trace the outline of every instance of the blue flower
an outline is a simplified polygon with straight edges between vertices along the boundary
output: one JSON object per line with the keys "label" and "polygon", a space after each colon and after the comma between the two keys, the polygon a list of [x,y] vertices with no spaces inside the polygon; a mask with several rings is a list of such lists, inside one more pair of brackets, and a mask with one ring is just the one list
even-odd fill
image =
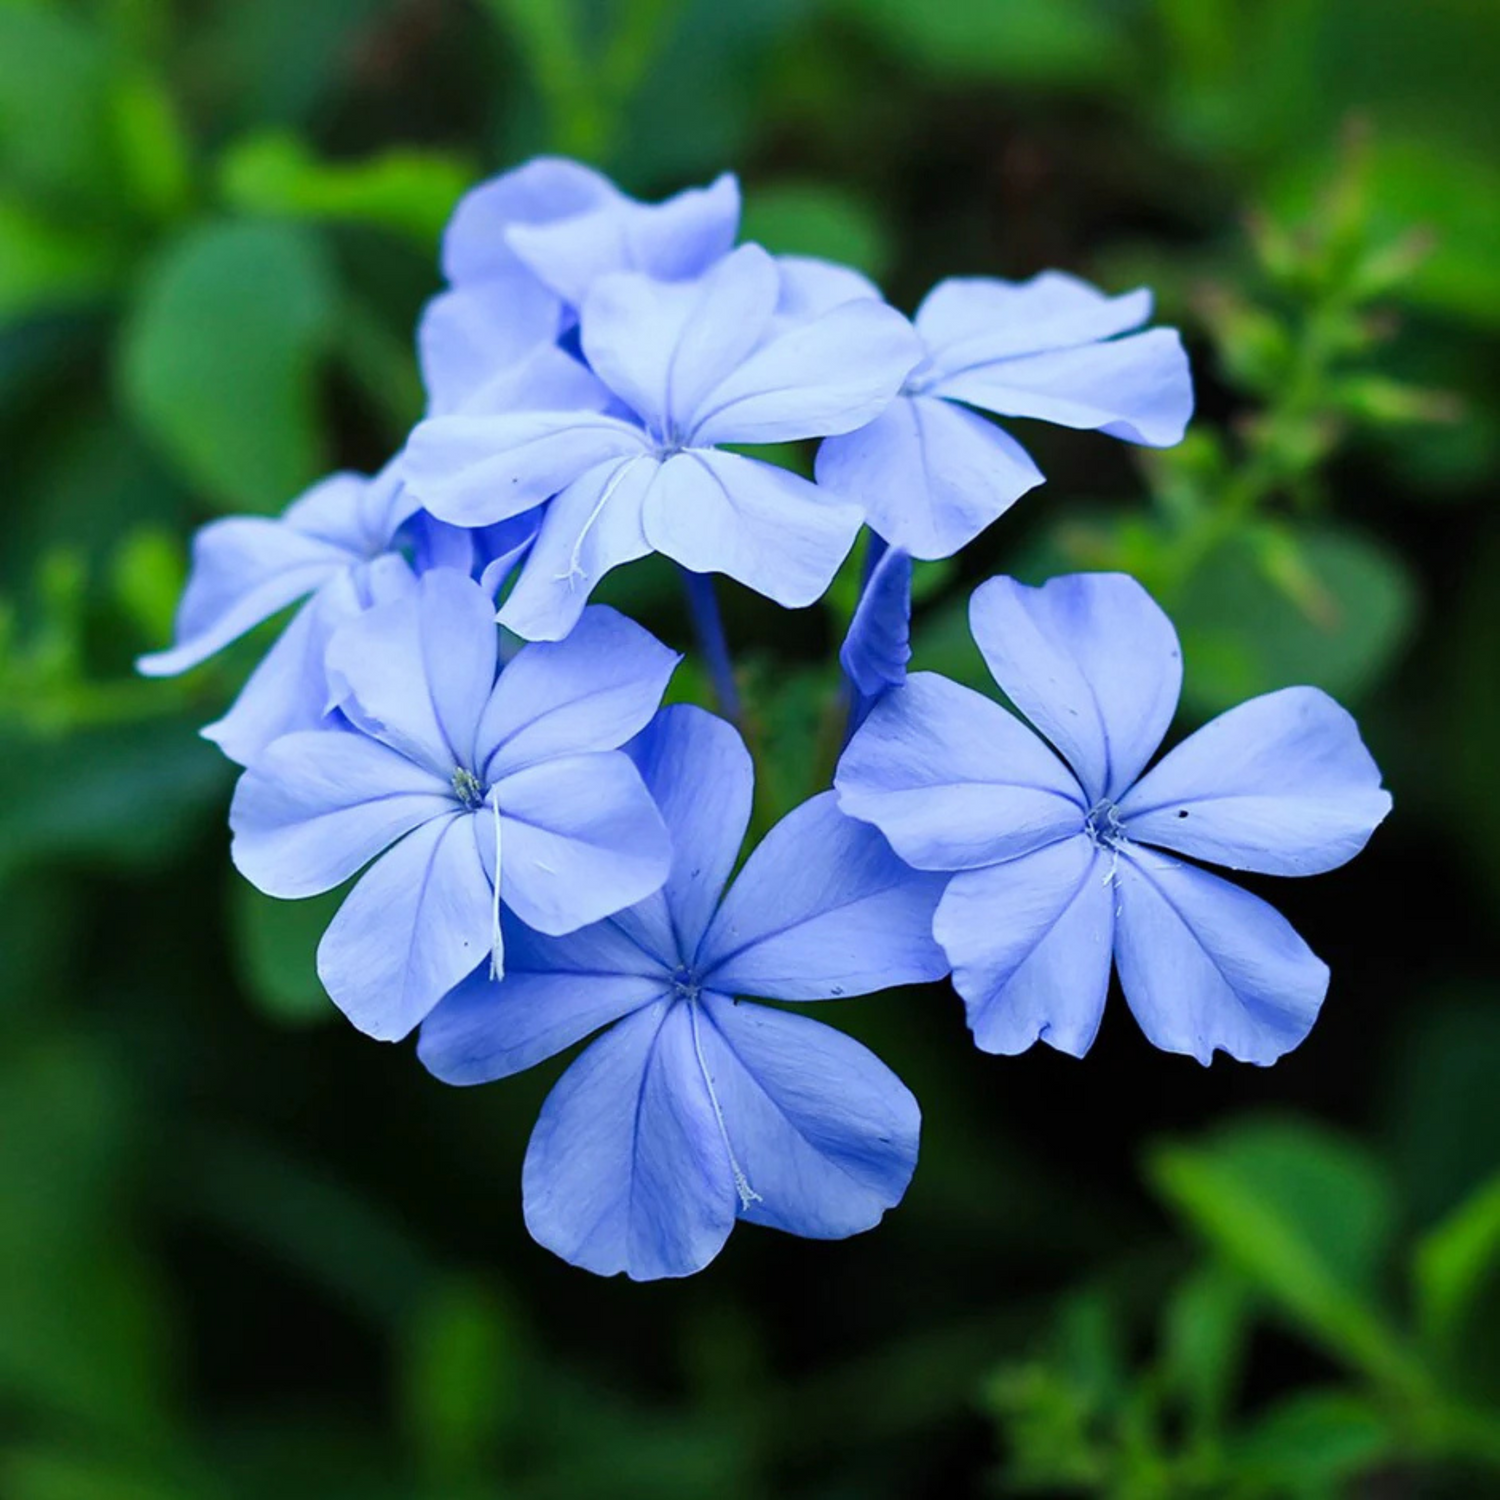
{"label": "blue flower", "polygon": [[1253,699],[1204,726],[1141,776],[1173,718],[1181,682],[1181,657],[1172,624],[1134,579],[1100,573],[1059,578],[1036,590],[999,577],[976,590],[970,612],[973,635],[999,685],[1037,732],[987,698],[934,673],[917,673],[878,703],[842,758],[835,780],[843,811],[876,824],[901,856],[920,869],[954,872],[934,920],[978,1044],[987,1051],[1016,1054],[1039,1039],[1076,1056],[1087,1052],[1100,1022],[1114,958],[1128,1004],[1151,1043],[1208,1063],[1216,1047],[1241,1060],[1268,1065],[1306,1037],[1327,991],[1328,970],[1273,907],[1197,865],[1159,851],[1257,873],[1308,875],[1336,868],[1358,853],[1392,804],[1351,716],[1316,688],[1294,687]]}
{"label": "blue flower", "polygon": [[582,309],[581,348],[604,396],[592,409],[479,413],[433,417],[416,428],[403,460],[407,480],[433,515],[462,526],[488,525],[551,500],[535,546],[500,616],[503,623],[527,639],[558,639],[569,631],[596,583],[608,570],[656,550],[697,573],[723,572],[785,606],[806,606],[821,596],[852,543],[862,512],[787,470],[724,449],[722,445],[772,443],[851,430],[868,422],[888,403],[922,352],[906,320],[866,294],[863,279],[814,263],[779,264],[758,247],[746,245],[724,257],[694,281],[667,282],[634,272],[604,276],[593,285]]}
{"label": "blue flower", "polygon": [[902,1197],[915,1165],[920,1121],[916,1101],[888,1069],[854,1040],[798,1014],[734,1000],[741,995],[802,1003],[941,978],[947,966],[930,933],[942,879],[907,870],[876,831],[841,815],[830,792],[796,809],[769,833],[724,895],[749,820],[754,770],[734,729],[694,707],[667,708],[631,749],[672,833],[675,855],[662,892],[609,920],[559,940],[507,926],[508,968],[498,986],[478,974],[442,1002],[423,1025],[418,1054],[438,1078],[468,1085],[510,1076],[610,1026],[568,1069],[544,1105],[524,1163],[525,1219],[535,1239],[569,1261],[598,1273],[645,1279],[690,1274],[718,1254],[737,1217],[811,1238],[840,1238],[871,1227]]}
{"label": "blue flower", "polygon": [[345,623],[328,644],[328,669],[343,722],[278,738],[240,779],[231,808],[234,863],[255,886],[274,897],[301,897],[332,889],[375,860],[347,897],[321,942],[317,971],[332,998],[359,1029],[382,1039],[400,1038],[487,956],[497,973],[503,968],[500,903],[535,929],[557,935],[599,920],[657,891],[667,874],[671,854],[665,826],[631,759],[618,749],[651,719],[678,658],[642,629],[609,609],[590,610],[564,644],[525,647],[497,674],[497,636],[492,599],[463,573],[436,568],[404,596]]}
{"label": "blue flower", "polygon": [[[850,723],[852,729],[862,722],[873,705],[887,690],[904,684],[911,655],[910,634],[912,559],[897,547],[883,551],[870,570],[840,653],[840,663],[851,688]],[[871,547],[880,545],[872,538]]]}
{"label": "blue flower", "polygon": [[1003,416],[1037,418],[1075,428],[1097,429],[1135,443],[1167,447],[1180,441],[1193,406],[1187,359],[1174,329],[1129,333],[1150,318],[1151,296],[1145,289],[1111,299],[1074,277],[1049,271],[1021,284],[983,278],[949,279],[938,284],[919,307],[915,323],[927,356],[909,378],[900,396],[863,429],[825,441],[816,460],[818,481],[864,504],[871,526],[887,541],[924,560],[951,556],[1044,478],[1019,443],[969,407]]}
{"label": "blue flower", "polygon": [[621,193],[606,177],[574,161],[540,157],[473,189],[461,200],[443,237],[442,266],[451,288],[431,301],[417,335],[422,368],[434,411],[454,411],[499,368],[520,360],[576,325],[578,309],[593,282],[610,271],[640,271],[664,280],[695,277],[730,250],[738,230],[740,203],[737,180],[727,173],[706,189],[688,190],[658,205],[641,204]]}

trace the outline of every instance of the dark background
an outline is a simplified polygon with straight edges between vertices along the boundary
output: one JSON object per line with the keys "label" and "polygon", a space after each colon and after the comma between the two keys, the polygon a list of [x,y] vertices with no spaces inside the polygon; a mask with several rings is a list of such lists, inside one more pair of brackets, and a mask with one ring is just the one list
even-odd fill
{"label": "dark background", "polygon": [[[491,1497],[1100,1495],[1113,1498],[1500,1495],[1500,1005],[1493,934],[1500,903],[1500,531],[1490,503],[1500,461],[1500,12],[1485,0],[488,0],[0,0],[0,1018],[0,1495],[7,1500],[487,1500]],[[873,1235],[825,1246],[742,1227],[718,1262],[688,1283],[635,1286],[575,1272],[528,1241],[518,1174],[531,1121],[558,1068],[460,1093],[342,1024],[316,987],[310,956],[331,904],[265,902],[233,877],[224,818],[232,772],[193,731],[223,708],[265,636],[178,684],[134,680],[131,657],[167,638],[191,528],[216,513],[277,509],[327,467],[383,463],[422,407],[410,343],[446,215],[466,184],[546,148],[586,156],[647,196],[739,171],[749,238],[860,265],[908,311],[938,277],[1073,269],[1116,291],[1147,281],[1194,355],[1200,415],[1181,450],[1147,456],[1101,437],[1014,424],[1050,478],[953,564],[919,572],[918,662],[980,681],[961,623],[968,586],[989,573],[1128,567],[1171,609],[1189,661],[1182,729],[1248,694],[1310,680],[1358,713],[1397,809],[1352,867],[1309,882],[1257,881],[1334,970],[1327,1008],[1306,1044],[1270,1071],[1154,1053],[1116,995],[1090,1058],[979,1055],[947,986],[825,1006],[819,1013],[875,1045],[924,1102],[923,1160],[904,1205]],[[729,594],[767,820],[827,781],[836,683],[829,672],[853,577],[820,609],[791,614]],[[674,645],[690,644],[669,577],[644,562],[609,590]]]}

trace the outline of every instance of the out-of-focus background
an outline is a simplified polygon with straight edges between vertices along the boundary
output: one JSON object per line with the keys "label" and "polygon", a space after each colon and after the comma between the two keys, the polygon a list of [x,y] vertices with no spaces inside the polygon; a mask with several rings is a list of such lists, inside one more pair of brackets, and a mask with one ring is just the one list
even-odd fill
{"label": "out-of-focus background", "polygon": [[[437,1500],[1070,1495],[1142,1500],[1500,1495],[1500,522],[1491,503],[1500,470],[1500,10],[1487,0],[0,0],[0,1495],[11,1500]],[[938,277],[1069,268],[1118,291],[1146,281],[1193,351],[1201,414],[1182,449],[1147,456],[1102,437],[1014,425],[1051,477],[952,566],[920,575],[919,661],[978,681],[960,622],[968,586],[990,572],[1129,567],[1171,608],[1189,659],[1182,729],[1249,693],[1318,682],[1354,708],[1395,792],[1396,813],[1355,865],[1315,881],[1258,882],[1333,966],[1332,994],[1308,1043],[1269,1072],[1153,1053],[1116,997],[1090,1058],[979,1056],[946,987],[836,1005],[828,1014],[889,1058],[925,1104],[924,1156],[906,1203],[874,1235],[822,1246],[747,1228],[692,1282],[639,1287],[567,1269],[525,1237],[518,1174],[531,1120],[558,1067],[474,1092],[443,1088],[402,1048],[358,1038],[318,993],[310,956],[330,905],[265,902],[235,879],[226,856],[231,769],[193,731],[223,707],[265,638],[176,684],[134,680],[132,656],[167,639],[191,527],[224,511],[273,511],[331,466],[378,467],[422,408],[410,341],[446,215],[466,184],[544,149],[583,155],[647,196],[738,170],[750,238],[859,265],[907,310]],[[828,666],[851,589],[846,578],[827,607],[793,616],[731,595],[769,816],[826,776]],[[688,643],[669,580],[643,563],[613,593],[674,644]]]}

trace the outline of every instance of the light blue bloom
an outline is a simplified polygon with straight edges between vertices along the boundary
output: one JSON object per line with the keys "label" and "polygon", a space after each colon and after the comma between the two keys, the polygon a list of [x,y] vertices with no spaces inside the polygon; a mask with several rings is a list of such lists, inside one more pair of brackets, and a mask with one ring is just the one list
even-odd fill
{"label": "light blue bloom", "polygon": [[1183,667],[1171,622],[1135,581],[1120,574],[1059,577],[1037,590],[1000,577],[977,589],[969,611],[974,636],[998,684],[1036,730],[989,699],[934,673],[917,673],[878,702],[841,760],[835,780],[843,811],[874,823],[916,868],[953,872],[934,921],[980,1047],[1015,1054],[1039,1040],[1081,1057],[1100,1024],[1113,958],[1128,1003],[1150,1042],[1208,1063],[1217,1048],[1240,1060],[1267,1065],[1304,1039],[1327,993],[1328,970],[1272,906],[1188,861],[1202,860],[1257,873],[1308,875],[1336,868],[1357,854],[1392,804],[1351,716],[1316,688],[1294,687],[1253,699],[1210,722],[1141,775],[1169,726],[1178,700]]}
{"label": "light blue bloom", "polygon": [[660,204],[643,204],[625,196],[603,175],[571,160],[541,157],[474,188],[459,203],[443,237],[442,266],[451,287],[428,304],[418,332],[419,353],[433,412],[455,411],[497,371],[554,342],[577,323],[578,309],[593,282],[609,272],[637,270],[666,281],[697,276],[731,249],[738,230],[740,203],[737,180],[727,173],[705,189],[688,190]]}
{"label": "light blue bloom", "polygon": [[568,1069],[544,1105],[525,1160],[526,1223],[539,1242],[584,1269],[642,1280],[693,1273],[719,1253],[737,1218],[814,1238],[840,1238],[871,1227],[902,1197],[916,1162],[919,1127],[918,1105],[894,1074],[854,1040],[798,1014],[735,1001],[741,995],[802,1003],[941,978],[947,966],[931,935],[932,912],[944,881],[906,869],[875,830],[841,815],[830,792],[793,811],[767,835],[724,894],[750,816],[754,772],[743,743],[732,727],[694,707],[665,709],[631,749],[659,803],[675,846],[672,870],[660,893],[603,923],[554,939],[507,925],[508,972],[498,985],[478,973],[442,1002],[423,1025],[418,1054],[438,1078],[468,1085],[509,1077],[610,1026]]}
{"label": "light blue bloom", "polygon": [[861,510],[786,470],[725,449],[724,445],[772,443],[853,430],[879,414],[921,355],[920,344],[904,318],[865,294],[863,279],[817,263],[782,264],[749,244],[725,256],[694,281],[667,282],[628,272],[595,281],[582,308],[581,349],[600,386],[594,406],[520,412],[505,408],[430,418],[415,431],[402,462],[408,482],[433,515],[463,527],[495,523],[552,499],[532,553],[501,613],[502,623],[530,640],[565,636],[601,576],[654,550],[696,573],[722,572],[787,607],[807,606],[821,596],[853,542]]}
{"label": "light blue bloom", "polygon": [[[840,653],[840,662],[851,689],[850,729],[862,722],[873,705],[888,689],[904,684],[911,655],[910,634],[912,567],[911,558],[897,547],[883,551],[870,570]],[[870,546],[880,545],[873,537]]]}
{"label": "light blue bloom", "polygon": [[327,666],[342,722],[276,739],[240,779],[231,808],[232,856],[239,870],[267,895],[299,898],[332,889],[375,860],[347,897],[319,945],[318,972],[329,994],[358,1028],[380,1039],[399,1039],[483,960],[502,970],[501,903],[535,929],[558,935],[596,921],[657,891],[667,874],[671,854],[664,824],[632,761],[619,749],[651,719],[678,659],[640,627],[605,608],[588,611],[566,643],[522,648],[498,673],[493,598],[461,572],[438,568],[396,601],[370,609],[339,628],[329,644]]}
{"label": "light blue bloom", "polygon": [[906,382],[900,397],[861,430],[829,439],[818,452],[817,480],[863,504],[871,526],[888,542],[923,560],[947,557],[959,550],[1044,477],[1019,443],[971,407],[1000,416],[1035,418],[1075,428],[1092,429],[1148,446],[1169,446],[1180,441],[1193,406],[1187,359],[1174,329],[1130,333],[1151,316],[1151,295],[1143,289],[1112,299],[1072,276],[1048,271],[1020,284],[981,277],[939,282],[922,303],[914,320],[926,357]]}

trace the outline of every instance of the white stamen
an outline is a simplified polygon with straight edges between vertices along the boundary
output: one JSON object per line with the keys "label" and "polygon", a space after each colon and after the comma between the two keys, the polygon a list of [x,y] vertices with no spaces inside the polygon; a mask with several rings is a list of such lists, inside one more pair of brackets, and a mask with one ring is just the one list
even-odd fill
{"label": "white stamen", "polygon": [[702,1050],[698,1021],[699,1001],[695,998],[687,998],[695,1053],[709,1096],[720,1134],[728,1155],[736,1189],[740,1199],[742,1210],[750,1208],[751,1203],[765,1201],[750,1184],[736,1157],[729,1138],[722,1111]]}
{"label": "white stamen", "polygon": [[500,922],[501,888],[501,820],[497,788],[492,788],[490,794],[494,831],[494,864],[491,918],[491,946],[489,976],[492,981],[501,978],[503,945]]}
{"label": "white stamen", "polygon": [[634,460],[623,462],[611,477],[580,532],[571,552],[567,572],[556,575],[556,581],[567,581],[571,587],[576,579],[585,577],[586,573],[581,564],[581,553],[589,533],[597,522],[622,480],[624,475]]}

